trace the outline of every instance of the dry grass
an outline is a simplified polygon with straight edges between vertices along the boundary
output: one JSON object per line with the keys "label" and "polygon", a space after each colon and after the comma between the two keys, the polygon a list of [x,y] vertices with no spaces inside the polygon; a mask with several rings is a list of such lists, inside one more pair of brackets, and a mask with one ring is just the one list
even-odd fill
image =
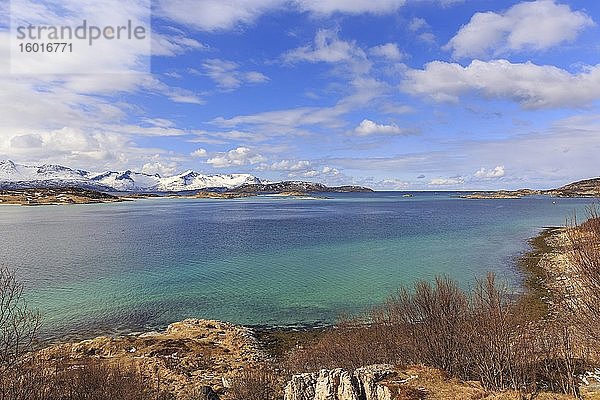
{"label": "dry grass", "polygon": [[274,400],[278,399],[281,385],[281,380],[279,375],[274,372],[267,369],[248,369],[240,372],[231,378],[231,386],[228,391],[228,399],[233,400]]}

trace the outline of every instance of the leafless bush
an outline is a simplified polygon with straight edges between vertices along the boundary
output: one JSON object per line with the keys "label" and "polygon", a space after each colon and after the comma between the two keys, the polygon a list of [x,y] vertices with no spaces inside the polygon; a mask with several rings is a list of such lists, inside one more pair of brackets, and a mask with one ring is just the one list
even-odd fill
{"label": "leafless bush", "polygon": [[47,385],[45,399],[50,400],[107,400],[111,399],[128,400],[150,400],[165,399],[165,394],[157,392],[151,383],[133,366],[112,365],[102,360],[92,360],[83,364],[61,365],[54,366],[54,370],[46,379]]}
{"label": "leafless bush", "polygon": [[404,350],[409,362],[417,362],[442,369],[455,376],[463,376],[465,349],[468,338],[468,333],[466,329],[469,313],[469,305],[467,297],[457,284],[447,277],[436,277],[434,285],[425,281],[416,282],[413,293],[403,288],[389,298],[382,307],[373,311],[373,317],[377,324],[389,327],[395,327],[396,333],[404,335],[405,344]]}
{"label": "leafless bush", "polygon": [[484,387],[491,390],[517,389],[523,384],[524,378],[521,368],[517,368],[519,356],[527,356],[525,348],[517,346],[520,333],[517,328],[517,321],[513,312],[514,308],[507,290],[497,284],[494,274],[489,273],[485,280],[477,281],[470,299],[471,307],[470,316],[464,327],[469,338],[465,342],[466,363],[467,367],[466,376],[477,377]]}
{"label": "leafless bush", "polygon": [[27,398],[35,393],[34,380],[38,373],[32,366],[31,358],[27,357],[33,346],[40,320],[39,315],[28,308],[23,299],[23,287],[17,280],[14,272],[3,266],[0,266],[0,400],[17,399]]}
{"label": "leafless bush", "polygon": [[405,335],[399,334],[396,326],[373,323],[360,319],[342,321],[335,328],[326,332],[316,341],[293,351],[284,361],[285,369],[293,373],[317,371],[322,368],[343,368],[347,370],[353,370],[369,364],[387,363],[402,364],[406,359],[404,352],[405,346]]}
{"label": "leafless bush", "polygon": [[418,281],[413,291],[402,288],[382,305],[373,310],[368,322],[359,320],[330,331],[314,344],[294,351],[290,356],[292,369],[314,371],[324,368],[342,367],[351,370],[372,363],[404,364],[408,363],[423,364],[441,369],[453,377],[480,381],[485,389],[495,391],[514,390],[531,394],[543,389],[577,395],[577,374],[582,372],[582,360],[586,357],[574,350],[571,328],[560,321],[532,323],[518,311],[514,297],[505,286],[499,285],[492,273],[485,280],[477,281],[473,290],[467,293],[447,277],[438,277],[433,284]]}
{"label": "leafless bush", "polygon": [[279,378],[274,372],[263,369],[248,369],[239,373],[231,379],[231,386],[228,390],[229,398],[233,400],[274,400],[278,399],[278,385]]}
{"label": "leafless bush", "polygon": [[23,299],[23,285],[18,282],[14,272],[3,266],[0,266],[0,372],[4,369],[9,368],[19,362],[20,358],[29,351],[30,351],[38,329],[40,320],[39,315],[28,308]]}
{"label": "leafless bush", "polygon": [[580,225],[576,223],[567,231],[569,255],[569,276],[570,292],[566,302],[567,308],[571,310],[575,323],[584,331],[588,338],[596,342],[596,345],[600,344],[600,303],[600,216],[597,206],[590,206],[588,210],[588,220]]}

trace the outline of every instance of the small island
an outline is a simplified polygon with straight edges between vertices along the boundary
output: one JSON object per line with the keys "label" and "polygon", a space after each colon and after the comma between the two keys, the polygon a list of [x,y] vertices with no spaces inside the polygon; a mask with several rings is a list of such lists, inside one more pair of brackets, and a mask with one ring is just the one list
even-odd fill
{"label": "small island", "polygon": [[467,199],[518,199],[530,196],[543,195],[555,197],[570,197],[595,198],[600,197],[600,178],[593,178],[574,182],[555,189],[543,190],[524,189],[514,190],[480,191],[464,194],[457,197]]}
{"label": "small island", "polygon": [[74,187],[60,187],[56,188],[32,188],[8,190],[0,190],[0,204],[27,205],[27,206],[44,205],[81,204],[108,203],[126,201],[124,198],[97,191]]}

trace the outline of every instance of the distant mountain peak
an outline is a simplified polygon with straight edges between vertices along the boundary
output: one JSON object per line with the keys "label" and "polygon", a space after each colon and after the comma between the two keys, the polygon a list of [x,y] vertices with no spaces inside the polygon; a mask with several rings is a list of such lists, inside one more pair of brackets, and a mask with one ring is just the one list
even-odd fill
{"label": "distant mountain peak", "polygon": [[29,166],[16,163],[10,160],[0,160],[0,189],[5,188],[17,189],[21,188],[50,187],[73,187],[112,192],[171,192],[194,191],[212,189],[246,192],[283,192],[288,191],[311,192],[329,192],[370,191],[370,189],[352,186],[330,187],[320,183],[297,181],[275,182],[264,180],[247,173],[217,174],[207,175],[191,170],[169,177],[162,177],[158,174],[152,175],[131,170],[94,173],[53,164],[45,164],[38,166]]}
{"label": "distant mountain peak", "polygon": [[167,192],[220,188],[230,189],[246,184],[263,182],[258,178],[249,174],[204,175],[191,169],[180,174],[169,177],[162,177],[158,174],[152,175],[133,171],[129,169],[124,171],[107,171],[99,173],[92,173],[54,164],[45,164],[38,166],[29,166],[18,164],[10,160],[0,160],[0,187],[9,187],[14,188],[72,186],[87,188],[95,188],[99,190],[120,191],[163,191]]}

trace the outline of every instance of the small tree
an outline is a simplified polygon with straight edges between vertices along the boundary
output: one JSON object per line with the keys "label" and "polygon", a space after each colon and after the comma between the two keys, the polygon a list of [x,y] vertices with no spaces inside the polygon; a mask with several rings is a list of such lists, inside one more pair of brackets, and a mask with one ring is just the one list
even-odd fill
{"label": "small tree", "polygon": [[31,374],[36,373],[36,369],[31,367],[30,360],[26,357],[32,349],[40,321],[39,314],[29,309],[23,300],[23,286],[17,280],[14,272],[4,266],[0,266],[0,399],[25,398],[32,398],[34,388],[30,385],[33,381]]}
{"label": "small tree", "polygon": [[19,361],[21,357],[31,350],[40,322],[40,318],[38,313],[30,310],[23,300],[23,285],[17,281],[14,272],[3,266],[0,266],[0,369],[9,368]]}

